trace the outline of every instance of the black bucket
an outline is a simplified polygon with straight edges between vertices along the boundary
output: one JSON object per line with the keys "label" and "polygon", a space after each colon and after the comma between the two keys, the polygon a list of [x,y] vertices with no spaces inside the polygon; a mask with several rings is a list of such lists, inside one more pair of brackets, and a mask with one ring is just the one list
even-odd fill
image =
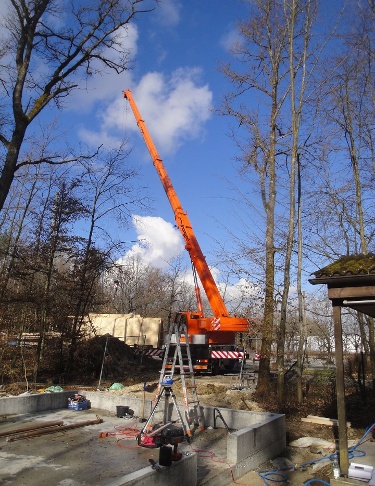
{"label": "black bucket", "polygon": [[159,452],[159,465],[164,466],[171,466],[172,462],[172,447],[166,446],[161,446]]}
{"label": "black bucket", "polygon": [[116,414],[118,418],[121,418],[128,414],[129,410],[129,406],[116,406]]}

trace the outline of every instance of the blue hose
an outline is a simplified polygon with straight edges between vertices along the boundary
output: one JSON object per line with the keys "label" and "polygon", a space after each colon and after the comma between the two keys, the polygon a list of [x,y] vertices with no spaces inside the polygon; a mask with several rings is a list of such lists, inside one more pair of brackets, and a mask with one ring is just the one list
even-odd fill
{"label": "blue hose", "polygon": [[[265,471],[259,471],[258,474],[263,480],[266,486],[271,486],[268,481],[281,483],[286,482],[288,478],[280,472],[288,470],[295,469],[295,467],[290,467],[282,469]],[[356,450],[359,445],[363,442],[365,438],[371,430],[375,427],[375,423],[368,427],[365,431],[363,435],[355,445],[348,450],[348,454],[349,458],[358,457],[362,457],[366,455],[365,451]],[[328,456],[327,456],[307,462],[298,467],[301,468],[317,463],[324,460],[328,458],[333,462],[334,458],[340,455],[336,452]],[[312,478],[303,484],[303,486],[306,486],[313,483],[317,483],[325,485],[330,486],[330,484],[323,480],[316,478]]]}
{"label": "blue hose", "polygon": [[287,481],[288,478],[283,474],[279,472],[281,470],[271,470],[269,471],[262,471],[258,472],[258,475],[263,479],[264,483],[268,486],[270,486],[270,485],[268,481],[283,483],[283,482]]}
{"label": "blue hose", "polygon": [[324,485],[331,486],[330,483],[327,482],[323,480],[319,479],[313,478],[304,483],[303,486],[306,486],[313,483],[319,483]]}
{"label": "blue hose", "polygon": [[374,423],[366,429],[362,437],[352,449],[354,449],[358,447],[364,440],[364,439],[371,430],[375,427],[375,423]]}
{"label": "blue hose", "polygon": [[[366,429],[363,435],[355,445],[348,450],[348,456],[349,458],[358,457],[362,457],[366,455],[365,451],[357,450],[355,449],[363,442],[365,438],[375,425],[375,423]],[[311,479],[303,484],[303,486],[308,486],[306,485],[310,484],[315,481],[325,485],[329,485],[329,483],[319,479]],[[328,456],[333,463],[334,458],[337,457],[337,459],[339,455],[337,452]],[[302,467],[312,463],[317,462],[321,460],[326,459],[327,456],[316,461],[312,461],[300,466]]]}

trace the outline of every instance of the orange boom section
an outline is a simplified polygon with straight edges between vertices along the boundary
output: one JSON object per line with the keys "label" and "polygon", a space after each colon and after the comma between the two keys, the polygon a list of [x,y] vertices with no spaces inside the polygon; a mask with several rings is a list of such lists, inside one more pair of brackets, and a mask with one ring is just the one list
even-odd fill
{"label": "orange boom section", "polygon": [[[183,209],[179,199],[151,137],[144,121],[141,116],[130,90],[126,90],[123,95],[128,101],[131,107],[138,126],[142,134],[153,161],[153,164],[158,174],[174,213],[176,224],[180,231],[185,243],[185,247],[190,256],[193,266],[197,273],[208,300],[213,313],[213,317],[204,317],[198,289],[196,284],[198,309],[199,313],[184,312],[187,322],[188,334],[201,334],[214,331],[215,336],[220,332],[247,332],[249,327],[249,321],[245,318],[234,317],[230,316],[223,300],[198,242],[187,214]],[[222,341],[217,335],[215,342]]]}

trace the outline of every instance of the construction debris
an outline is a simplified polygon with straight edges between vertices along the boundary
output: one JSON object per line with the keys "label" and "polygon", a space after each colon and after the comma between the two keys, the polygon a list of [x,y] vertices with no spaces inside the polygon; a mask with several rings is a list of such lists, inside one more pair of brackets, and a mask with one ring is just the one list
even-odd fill
{"label": "construction debris", "polygon": [[290,447],[306,448],[317,447],[329,452],[331,452],[335,450],[335,443],[322,439],[314,437],[302,437],[289,443]]}

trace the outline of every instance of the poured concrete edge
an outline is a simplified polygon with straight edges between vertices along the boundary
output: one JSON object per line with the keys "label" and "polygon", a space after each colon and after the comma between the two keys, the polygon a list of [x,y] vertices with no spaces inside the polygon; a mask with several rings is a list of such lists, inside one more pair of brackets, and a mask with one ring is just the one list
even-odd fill
{"label": "poured concrete edge", "polygon": [[137,485],[148,486],[164,486],[168,485],[175,486],[191,486],[197,484],[197,455],[194,453],[184,453],[180,461],[173,462],[171,466],[166,467],[160,466],[160,470],[155,470],[150,466],[123,476],[103,485],[104,486],[133,486]]}
{"label": "poured concrete edge", "polygon": [[269,417],[260,422],[228,434],[227,441],[227,460],[231,467],[201,482],[199,486],[225,486],[238,479],[247,473],[256,469],[259,465],[280,454],[286,447],[286,430],[285,415],[271,414]]}

